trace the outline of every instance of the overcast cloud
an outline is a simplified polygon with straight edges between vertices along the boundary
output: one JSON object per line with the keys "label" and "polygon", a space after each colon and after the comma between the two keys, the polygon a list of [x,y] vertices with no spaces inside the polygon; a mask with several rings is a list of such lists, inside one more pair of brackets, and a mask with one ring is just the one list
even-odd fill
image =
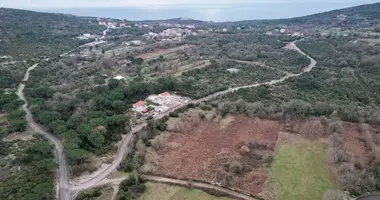
{"label": "overcast cloud", "polygon": [[0,7],[5,7],[31,9],[63,8],[107,7],[157,7],[178,6],[201,5],[225,5],[234,4],[232,5],[241,4],[270,3],[293,3],[297,2],[304,3],[308,2],[335,3],[346,3],[351,4],[354,2],[360,4],[377,2],[373,0],[305,0],[0,0]]}

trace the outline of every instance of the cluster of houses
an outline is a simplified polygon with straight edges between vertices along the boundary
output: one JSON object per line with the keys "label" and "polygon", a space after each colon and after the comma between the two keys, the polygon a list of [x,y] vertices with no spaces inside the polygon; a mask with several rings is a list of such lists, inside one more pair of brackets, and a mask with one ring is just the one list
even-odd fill
{"label": "cluster of houses", "polygon": [[[171,97],[170,93],[168,92],[163,92],[163,93],[156,95],[152,95],[147,98],[146,101],[139,101],[134,104],[133,105],[132,110],[139,112],[144,114],[149,112],[155,109],[156,107],[155,105],[162,105],[166,103],[168,102],[166,101],[170,101]],[[152,105],[153,102],[154,105]],[[149,104],[150,102],[150,106]]]}
{"label": "cluster of houses", "polygon": [[268,31],[264,34],[269,35],[284,34],[295,37],[302,37],[305,35],[302,32],[294,31],[287,30],[283,28],[279,29],[275,29],[272,31]]}
{"label": "cluster of houses", "polygon": [[208,33],[208,32],[203,30],[193,31],[189,29],[177,28],[171,28],[165,30],[160,33],[149,32],[149,33],[143,35],[144,39],[149,40],[165,40],[180,41],[187,36],[195,36],[202,33]]}

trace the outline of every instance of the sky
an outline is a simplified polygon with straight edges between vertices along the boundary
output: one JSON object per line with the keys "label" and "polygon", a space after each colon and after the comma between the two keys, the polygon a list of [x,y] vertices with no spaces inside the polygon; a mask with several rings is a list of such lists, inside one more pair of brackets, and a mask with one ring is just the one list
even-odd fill
{"label": "sky", "polygon": [[4,7],[26,9],[38,11],[68,13],[77,15],[88,16],[95,16],[117,18],[133,20],[156,19],[163,19],[179,17],[186,17],[203,20],[211,21],[231,21],[257,19],[273,19],[294,17],[358,5],[379,2],[380,0],[0,0],[0,7]]}

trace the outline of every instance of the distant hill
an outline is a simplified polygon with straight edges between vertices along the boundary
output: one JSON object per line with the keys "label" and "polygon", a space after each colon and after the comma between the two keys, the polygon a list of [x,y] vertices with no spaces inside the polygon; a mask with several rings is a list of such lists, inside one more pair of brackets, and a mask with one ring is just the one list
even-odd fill
{"label": "distant hill", "polygon": [[0,8],[0,55],[10,55],[14,57],[27,58],[43,55],[50,55],[67,50],[68,50],[77,45],[78,41],[71,40],[72,38],[84,33],[94,33],[99,32],[106,28],[93,23],[94,24],[88,23],[96,18],[83,17],[79,17],[71,15],[46,13],[35,12],[31,11],[5,8]]}
{"label": "distant hill", "polygon": [[334,10],[326,12],[299,17],[291,18],[287,19],[267,20],[251,20],[236,22],[235,23],[255,25],[266,25],[264,24],[273,25],[277,24],[298,25],[316,25],[339,26],[355,26],[370,25],[373,23],[379,23],[380,17],[380,3],[373,4],[363,5],[347,8]]}

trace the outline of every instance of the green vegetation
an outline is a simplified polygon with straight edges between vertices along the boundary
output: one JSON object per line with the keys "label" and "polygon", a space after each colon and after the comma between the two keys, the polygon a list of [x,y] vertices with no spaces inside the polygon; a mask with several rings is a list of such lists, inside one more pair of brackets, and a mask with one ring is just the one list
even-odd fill
{"label": "green vegetation", "polygon": [[276,150],[273,164],[271,170],[277,192],[278,200],[285,200],[291,199],[298,200],[302,200],[306,199],[311,200],[318,200],[322,199],[324,193],[329,189],[334,189],[335,187],[334,182],[329,175],[328,166],[325,161],[326,149],[326,145],[316,142],[309,142],[305,141],[305,142],[293,144],[279,145]]}
{"label": "green vegetation", "polygon": [[17,86],[21,81],[27,68],[26,63],[21,62],[17,62],[17,63],[5,66],[0,68],[0,89],[11,88],[16,88]]}
{"label": "green vegetation", "polygon": [[0,25],[2,29],[0,32],[0,36],[2,39],[0,42],[0,55],[9,55],[17,59],[21,59],[23,60],[40,56],[51,56],[55,57],[60,54],[66,51],[69,51],[88,41],[82,41],[74,39],[73,38],[85,33],[98,33],[105,29],[104,26],[100,26],[95,23],[89,23],[89,21],[95,22],[94,18],[77,17],[71,15],[59,14],[41,13],[23,10],[0,8]]}
{"label": "green vegetation", "polygon": [[42,141],[42,138],[37,140],[27,141],[18,141],[14,143],[5,143],[0,140],[0,199],[15,200],[33,200],[37,199],[44,200],[50,200],[54,198],[54,191],[55,189],[53,181],[56,168],[53,152],[53,147],[48,142]]}
{"label": "green vegetation", "polygon": [[117,200],[129,200],[136,199],[144,193],[146,189],[145,180],[141,177],[136,174],[132,174],[134,175],[129,175],[129,177],[125,180],[121,182],[119,188],[120,186],[119,191],[117,195]]}
{"label": "green vegetation", "polygon": [[183,188],[181,187],[161,184],[155,183],[147,183],[147,191],[138,199],[141,200],[152,200],[156,199],[165,200],[228,200],[228,198],[216,197],[208,194],[202,191],[194,189]]}
{"label": "green vegetation", "polygon": [[0,96],[0,111],[8,113],[6,117],[2,117],[0,121],[0,137],[2,137],[6,136],[10,133],[13,132],[21,132],[26,130],[27,124],[25,120],[25,112],[21,110],[19,110],[20,105],[24,104],[24,102],[18,99],[17,95],[12,91],[10,90],[6,92],[5,91],[1,91]]}
{"label": "green vegetation", "polygon": [[[286,75],[278,71],[263,67],[229,61],[225,62],[219,61],[221,62],[212,62],[210,66],[201,69],[197,69],[186,72],[180,77],[181,80],[189,85],[189,87],[183,87],[179,90],[181,94],[195,98],[200,98],[209,94],[229,88],[229,87],[245,85],[277,79],[284,75]],[[237,72],[230,72],[226,70],[232,68],[238,70]]]}

